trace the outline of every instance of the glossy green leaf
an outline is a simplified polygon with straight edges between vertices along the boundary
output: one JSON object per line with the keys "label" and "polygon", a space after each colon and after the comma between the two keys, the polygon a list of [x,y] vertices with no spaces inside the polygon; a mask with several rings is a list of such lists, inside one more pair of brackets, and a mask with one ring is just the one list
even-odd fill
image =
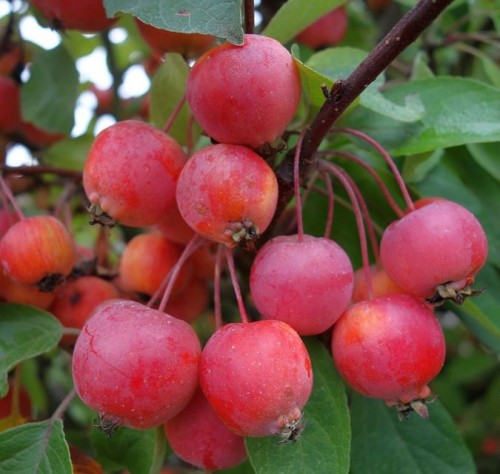
{"label": "glossy green leaf", "polygon": [[121,427],[110,437],[106,437],[103,432],[95,428],[91,434],[91,441],[93,446],[97,453],[97,460],[104,466],[114,470],[127,469],[130,474],[156,474],[163,463],[166,455],[167,445],[163,427],[161,426],[156,429],[146,430],[134,430]]}
{"label": "glossy green leaf", "polygon": [[435,77],[416,81],[396,87],[387,92],[386,97],[393,101],[403,103],[406,97],[417,93],[425,108],[425,115],[421,121],[421,129],[394,152],[399,155],[422,153],[440,148],[444,148],[466,144],[500,141],[500,90],[473,80],[454,77]]}
{"label": "glossy green leaf", "polygon": [[41,50],[35,57],[30,69],[30,77],[21,89],[21,102],[23,119],[36,125],[45,130],[52,132],[70,133],[74,124],[74,111],[79,91],[79,76],[72,57],[65,47],[61,45],[51,50]]}
{"label": "glossy green leaf", "polygon": [[[338,47],[336,48],[329,48],[313,55],[306,63],[307,69],[301,67],[301,72],[306,92],[313,107],[318,107],[325,101],[321,89],[321,83],[331,87],[332,83],[340,79],[344,79],[366,58],[367,52],[351,47]],[[385,98],[377,89],[384,83],[384,78],[381,74],[360,96],[359,100],[361,105],[382,115],[403,122],[414,122],[420,119],[424,113],[423,105],[417,95],[409,94],[404,100],[404,105],[400,105]]]}
{"label": "glossy green leaf", "polygon": [[[158,128],[162,129],[182,99],[185,95],[186,88],[186,84],[189,68],[182,56],[176,53],[169,53],[164,56],[164,61],[158,69],[153,77],[150,95],[150,108],[151,120]],[[169,130],[169,134],[174,138],[182,145],[186,145],[188,135],[187,131],[190,126],[190,115],[188,103],[186,101]],[[195,143],[200,132],[198,127],[194,125],[191,140]]]}
{"label": "glossy green leaf", "polygon": [[290,41],[301,31],[322,16],[337,7],[346,3],[346,0],[288,0],[278,11],[263,31],[264,35],[274,38],[283,43]]}
{"label": "glossy green leaf", "polygon": [[207,34],[216,36],[227,40],[235,44],[243,44],[243,38],[241,0],[201,0],[197,1],[185,0],[171,0],[167,1],[157,0],[104,0],[104,6],[109,17],[121,12],[129,13],[143,21],[158,28],[178,32]]}
{"label": "glossy green leaf", "polygon": [[87,158],[89,150],[95,138],[92,134],[85,134],[78,137],[69,137],[57,142],[47,149],[43,155],[43,163],[77,171],[81,171]]}
{"label": "glossy green leaf", "polygon": [[0,433],[0,472],[16,474],[71,474],[73,471],[68,446],[65,439],[62,421],[58,419],[22,425]]}
{"label": "glossy green leaf", "polygon": [[326,472],[333,474],[347,473],[349,469],[350,435],[349,415],[344,387],[339,375],[334,368],[331,356],[323,346],[315,338],[308,338],[306,344],[313,364],[314,380],[313,392],[304,410],[305,429],[296,443],[280,443],[276,437],[258,438],[246,438],[246,444],[251,462],[257,474],[270,474],[294,472],[305,474],[316,474]]}
{"label": "glossy green leaf", "polygon": [[30,306],[2,303],[0,307],[0,398],[6,394],[8,389],[7,378],[8,371],[22,361],[46,352],[56,346],[62,335],[62,326],[54,316],[47,312]]}
{"label": "glossy green leaf", "polygon": [[433,473],[446,474],[472,474],[476,472],[471,455],[460,436],[450,416],[438,401],[428,405],[430,416],[430,420],[425,420],[412,413],[408,420],[400,421],[395,408],[387,408],[381,400],[369,399],[354,393],[351,405],[352,429],[353,433],[351,462],[353,474],[377,474],[382,473],[415,474]]}

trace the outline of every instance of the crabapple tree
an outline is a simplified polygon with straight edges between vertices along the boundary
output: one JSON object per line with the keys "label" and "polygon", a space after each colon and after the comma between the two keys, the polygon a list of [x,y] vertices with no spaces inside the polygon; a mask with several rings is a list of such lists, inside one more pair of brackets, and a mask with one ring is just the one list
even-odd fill
{"label": "crabapple tree", "polygon": [[0,3],[0,473],[193,474],[200,471],[233,474],[500,473],[500,296],[500,164],[500,11],[496,1],[424,0],[143,0],[19,0]]}

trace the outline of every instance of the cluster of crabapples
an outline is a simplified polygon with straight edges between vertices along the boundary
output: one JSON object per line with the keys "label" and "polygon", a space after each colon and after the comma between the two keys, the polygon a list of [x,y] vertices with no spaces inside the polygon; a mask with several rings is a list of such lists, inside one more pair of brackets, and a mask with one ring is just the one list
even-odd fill
{"label": "cluster of crabapples", "polygon": [[[444,335],[432,307],[448,299],[459,302],[476,292],[470,287],[487,257],[487,243],[484,231],[474,215],[456,203],[436,198],[417,204],[385,229],[380,244],[380,262],[355,273],[348,255],[334,240],[302,233],[275,236],[260,246],[259,239],[271,224],[277,208],[279,186],[274,171],[260,152],[277,143],[296,113],[302,95],[299,71],[289,52],[279,42],[263,36],[247,34],[241,47],[226,43],[212,47],[197,60],[189,73],[186,94],[191,113],[213,143],[188,155],[171,136],[147,123],[133,120],[119,121],[96,136],[83,170],[83,184],[94,223],[110,226],[117,224],[141,229],[127,244],[120,259],[118,277],[113,281],[93,275],[80,276],[77,271],[89,259],[88,250],[77,247],[67,227],[53,215],[22,217],[2,208],[0,255],[2,270],[1,298],[46,307],[68,327],[81,328],[79,336],[64,340],[74,345],[72,368],[76,394],[98,414],[101,428],[110,434],[118,425],[144,430],[163,425],[174,452],[187,462],[205,469],[231,468],[246,459],[243,438],[277,435],[284,441],[296,441],[303,426],[303,410],[313,390],[313,367],[302,337],[331,333],[332,360],[347,384],[365,396],[382,399],[405,416],[413,409],[426,418],[426,400],[430,395],[429,383],[441,370],[445,356]],[[235,268],[230,254],[235,247],[257,250],[250,269],[249,290],[259,317],[249,320],[240,304],[241,322],[222,323],[221,319],[203,349],[191,323],[208,304],[207,261],[220,273],[220,259],[213,265],[213,245],[227,253],[230,272]]]}

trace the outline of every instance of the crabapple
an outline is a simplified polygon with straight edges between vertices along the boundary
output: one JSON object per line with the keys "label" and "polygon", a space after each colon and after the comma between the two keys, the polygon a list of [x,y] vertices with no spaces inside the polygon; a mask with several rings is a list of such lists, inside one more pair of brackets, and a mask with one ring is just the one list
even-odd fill
{"label": "crabapple", "polygon": [[295,37],[296,41],[314,49],[335,45],[342,41],[347,31],[348,21],[347,12],[345,6],[341,6],[329,12],[318,19],[303,30]]}
{"label": "crabapple", "polygon": [[[388,275],[384,268],[379,264],[374,264],[369,267],[372,291],[372,297],[374,297],[396,293],[405,293]],[[359,268],[354,273],[354,283],[352,299],[353,303],[369,299],[366,283],[365,273],[363,268]]]}
{"label": "crabapple", "polygon": [[465,296],[476,293],[470,287],[476,274],[486,261],[488,246],[485,233],[479,221],[471,212],[459,204],[443,199],[436,199],[410,212],[388,226],[383,233],[380,246],[381,262],[391,279],[405,291],[416,296],[428,298],[435,303],[446,299],[452,299],[460,303]]}
{"label": "crabapple", "polygon": [[189,159],[183,168],[177,184],[177,202],[181,216],[198,233],[211,240],[222,243],[229,247],[234,247],[242,240],[254,241],[265,230],[271,221],[276,209],[278,194],[278,186],[276,177],[271,167],[258,155],[248,148],[239,145],[217,144],[200,149]]}
{"label": "crabapple", "polygon": [[199,56],[210,48],[215,43],[215,37],[210,35],[198,34],[192,34],[170,31],[154,27],[135,18],[135,21],[140,34],[146,43],[156,52],[161,54],[169,52],[176,52],[188,58],[194,58]]}
{"label": "crabapple", "polygon": [[264,320],[250,323],[230,323],[217,330],[211,337],[203,350],[200,365],[200,386],[215,412],[232,431],[242,436],[254,436],[259,437],[275,434],[291,440],[301,425],[302,415],[301,411],[311,394],[313,379],[311,361],[301,338],[293,328],[284,322],[273,320]]}
{"label": "crabapple", "polygon": [[250,276],[250,287],[253,300],[257,309],[265,319],[275,319],[286,322],[301,335],[311,335],[323,332],[333,325],[350,304],[353,286],[353,270],[349,258],[343,249],[335,242],[329,239],[305,235],[301,241],[298,235],[274,237],[260,249],[252,265]]}
{"label": "crabapple", "polygon": [[228,469],[238,465],[247,458],[244,442],[244,438],[230,431],[218,417],[199,388],[186,407],[177,415],[165,424],[165,431],[170,445],[175,454],[185,461],[201,469],[213,470]]}
{"label": "crabapple", "polygon": [[276,40],[260,35],[246,34],[243,46],[236,46],[228,42],[211,49],[198,59],[188,75],[186,90],[187,100],[195,118],[208,135],[219,142],[244,145],[255,148],[272,142],[283,133],[284,129],[294,116],[301,98],[301,84],[298,69],[290,53]]}
{"label": "crabapple", "polygon": [[[105,301],[119,298],[119,292],[113,284],[96,276],[84,276],[67,282],[56,289],[54,299],[48,310],[67,328],[76,328],[81,329],[98,305]],[[74,343],[77,337],[73,335],[64,335],[62,341],[67,344]]]}
{"label": "crabapple", "polygon": [[32,5],[42,13],[49,21],[52,28],[57,29],[76,29],[86,33],[101,32],[111,27],[115,20],[106,16],[102,0],[31,0]]}
{"label": "crabapple", "polygon": [[163,424],[182,410],[195,392],[198,382],[198,368],[201,350],[199,341],[193,329],[185,322],[136,302],[121,300],[113,300],[100,305],[85,325],[75,344],[72,369],[76,392],[85,404],[99,412],[102,430],[112,431],[118,424],[138,429],[146,429]]}
{"label": "crabapple", "polygon": [[124,225],[140,227],[155,224],[175,204],[175,188],[177,179],[186,159],[184,152],[178,143],[168,135],[148,124],[133,120],[126,120],[110,126],[98,134],[90,150],[83,172],[83,184],[97,222],[107,223],[109,218]]}
{"label": "crabapple", "polygon": [[14,80],[9,77],[4,76],[0,76],[0,133],[11,133],[16,131],[20,127],[21,123],[20,92],[18,84]]}
{"label": "crabapple", "polygon": [[438,375],[443,365],[445,356],[445,341],[442,329],[429,305],[407,294],[392,294],[371,299],[354,304],[344,313],[334,326],[331,346],[334,361],[339,372],[348,384],[358,392],[366,396],[385,400],[388,405],[395,404],[401,407],[412,406],[431,394],[427,384]]}
{"label": "crabapple", "polygon": [[7,274],[19,283],[26,285],[37,285],[41,291],[51,291],[69,275],[76,261],[76,253],[72,237],[62,222],[52,216],[46,215],[41,215],[22,219],[11,226],[0,242],[0,261]]}
{"label": "crabapple", "polygon": [[[154,294],[168,274],[173,268],[182,254],[182,248],[159,233],[146,233],[137,235],[129,241],[120,259],[119,270],[121,286],[125,291],[137,293],[150,297]],[[178,295],[187,282],[191,272],[191,266],[189,262],[182,267],[175,283],[173,296]]]}
{"label": "crabapple", "polygon": [[0,240],[4,236],[7,231],[13,224],[19,220],[19,217],[17,213],[13,211],[6,207],[0,207]]}
{"label": "crabapple", "polygon": [[4,270],[0,268],[0,295],[6,302],[13,302],[21,304],[31,305],[43,309],[48,309],[54,299],[54,293],[41,291],[37,286],[24,285],[11,278]]}
{"label": "crabapple", "polygon": [[166,237],[177,244],[187,245],[195,233],[193,229],[185,222],[180,213],[176,202],[174,206],[164,214],[159,222],[154,226]]}
{"label": "crabapple", "polygon": [[210,294],[206,281],[203,280],[196,275],[193,275],[189,280],[181,292],[176,297],[169,300],[166,306],[165,312],[170,315],[190,323],[194,322],[206,309],[208,306]]}

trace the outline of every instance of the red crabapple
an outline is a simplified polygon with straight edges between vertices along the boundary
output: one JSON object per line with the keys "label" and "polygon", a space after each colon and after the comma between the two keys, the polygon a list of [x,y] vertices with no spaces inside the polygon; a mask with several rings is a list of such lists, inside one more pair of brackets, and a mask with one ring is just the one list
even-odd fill
{"label": "red crabapple", "polygon": [[345,6],[341,6],[329,12],[311,24],[297,35],[295,39],[298,42],[304,44],[313,49],[335,45],[342,41],[347,31],[348,21],[347,12]]}
{"label": "red crabapple", "polygon": [[460,303],[466,296],[477,293],[469,288],[476,274],[486,261],[488,246],[485,233],[479,221],[470,211],[456,203],[442,199],[438,199],[412,211],[388,226],[384,232],[380,246],[381,262],[392,280],[405,291],[416,296],[428,298],[433,302],[440,302],[447,298]]}
{"label": "red crabapple", "polygon": [[140,227],[155,224],[175,203],[175,188],[177,179],[186,159],[184,152],[178,143],[168,135],[146,123],[132,120],[126,120],[112,125],[98,134],[90,150],[83,172],[83,184],[97,222],[107,223],[108,218],[125,225]]}
{"label": "red crabapple", "polygon": [[195,233],[193,229],[185,222],[180,213],[176,202],[176,204],[162,216],[161,220],[156,223],[155,227],[167,238],[176,243],[184,245],[188,244]]}
{"label": "red crabapple", "polygon": [[[379,264],[374,264],[369,267],[372,291],[372,297],[381,296],[396,293],[405,293],[388,275],[384,268]],[[354,285],[352,299],[354,303],[369,299],[368,291],[367,291],[365,274],[364,269],[361,267],[354,272]]]}
{"label": "red crabapple", "polygon": [[218,417],[199,388],[186,407],[177,415],[165,424],[165,431],[170,445],[175,454],[186,462],[201,469],[214,470],[227,469],[237,466],[247,458],[244,442],[244,438],[230,431]]}
{"label": "red crabapple", "polygon": [[41,291],[51,291],[69,275],[76,261],[76,254],[72,237],[62,222],[54,217],[47,215],[42,215],[22,219],[11,226],[0,242],[0,261],[7,274],[18,282],[25,285],[37,285]]}
{"label": "red crabapple", "polygon": [[[113,284],[96,276],[84,276],[67,282],[56,289],[54,299],[48,310],[62,323],[65,328],[74,328],[81,329],[87,320],[98,306],[105,301],[119,298],[119,292]],[[63,343],[72,343],[76,341],[76,336],[72,335],[65,335],[63,338]]]}
{"label": "red crabapple", "polygon": [[194,58],[199,56],[209,49],[215,43],[215,37],[210,35],[198,34],[192,34],[169,31],[152,26],[141,21],[136,18],[135,21],[140,34],[147,44],[156,52],[162,54],[170,52],[176,52],[187,58]]}
{"label": "red crabapple", "polygon": [[187,161],[180,175],[177,186],[177,203],[182,217],[196,232],[209,239],[233,247],[245,240],[253,241],[265,230],[271,221],[276,209],[278,194],[278,184],[272,168],[258,155],[248,148],[239,145],[217,144],[199,150]]}
{"label": "red crabapple", "polygon": [[114,23],[115,19],[107,18],[103,4],[103,0],[31,0],[32,5],[39,10],[50,22],[50,26],[55,29],[76,29],[85,32],[90,33],[103,31],[109,28]]}
{"label": "red crabapple", "polygon": [[349,258],[343,249],[332,240],[305,235],[301,242],[296,234],[291,236],[278,236],[267,242],[260,250],[252,265],[250,277],[250,287],[253,300],[257,309],[265,319],[275,319],[286,322],[301,335],[311,335],[323,332],[333,325],[350,304],[353,286],[353,270]]}
{"label": "red crabapple", "polygon": [[16,131],[20,127],[21,123],[20,92],[18,84],[14,80],[9,77],[4,76],[0,76],[0,133],[11,133]]}
{"label": "red crabapple", "polygon": [[54,292],[49,292],[41,291],[38,287],[29,285],[24,285],[11,278],[1,267],[0,270],[0,297],[4,299],[5,301],[34,306],[43,309],[47,309],[52,303],[54,299]]}
{"label": "red crabapple", "polygon": [[5,207],[0,207],[0,240],[4,236],[7,231],[13,224],[19,220],[19,217],[17,213]]}
{"label": "red crabapple", "polygon": [[76,392],[85,404],[99,412],[102,430],[109,431],[119,425],[140,429],[146,429],[163,424],[182,410],[195,392],[198,382],[198,368],[201,350],[200,343],[193,329],[185,322],[133,301],[115,300],[101,304],[85,325],[77,340],[73,355],[73,376]]}
{"label": "red crabapple", "polygon": [[259,437],[276,434],[292,440],[301,424],[303,408],[311,394],[313,379],[311,362],[306,349],[299,335],[287,324],[273,319],[247,323],[230,323],[217,330],[211,337],[203,350],[200,365],[200,383],[204,393],[215,412],[232,431],[242,436],[254,436]]}
{"label": "red crabapple", "polygon": [[168,301],[165,311],[168,314],[189,323],[193,322],[207,309],[209,301],[210,295],[206,281],[201,279],[195,273],[189,280],[186,285],[182,290],[180,294]]}
{"label": "red crabapple", "polygon": [[253,148],[257,148],[267,143],[271,143],[282,134],[285,128],[294,116],[301,98],[301,84],[298,69],[290,53],[276,40],[260,35],[246,34],[243,46],[236,46],[227,42],[208,51],[196,62],[188,77],[186,93],[188,102],[195,118],[208,135],[218,142],[245,145]]}
{"label": "red crabapple", "polygon": [[[123,290],[151,297],[156,291],[182,255],[182,247],[174,243],[159,233],[145,233],[134,236],[127,244],[121,257],[119,267],[120,285]],[[186,284],[191,274],[191,266],[189,261],[181,270],[175,283],[173,296],[177,296]]]}
{"label": "red crabapple", "polygon": [[427,384],[437,376],[443,366],[445,355],[445,342],[442,329],[429,305],[409,295],[403,294],[392,294],[357,303],[350,307],[341,317],[334,326],[332,340],[332,352],[335,365],[346,382],[358,392],[366,396],[385,400],[388,405],[397,405],[404,414],[407,409],[418,407],[419,413],[425,416],[425,406],[422,401],[431,394]]}

